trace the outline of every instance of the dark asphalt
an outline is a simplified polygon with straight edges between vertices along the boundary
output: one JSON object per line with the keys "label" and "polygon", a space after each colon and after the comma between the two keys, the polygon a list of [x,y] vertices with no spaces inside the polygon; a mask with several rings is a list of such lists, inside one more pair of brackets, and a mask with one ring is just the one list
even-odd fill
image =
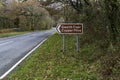
{"label": "dark asphalt", "polygon": [[50,29],[52,30],[41,31],[43,32],[35,32],[29,33],[22,35],[10,37],[4,38],[0,38],[0,76],[1,76],[15,64],[22,58],[30,51],[41,42],[45,39],[47,38],[55,32],[57,31],[54,29]]}

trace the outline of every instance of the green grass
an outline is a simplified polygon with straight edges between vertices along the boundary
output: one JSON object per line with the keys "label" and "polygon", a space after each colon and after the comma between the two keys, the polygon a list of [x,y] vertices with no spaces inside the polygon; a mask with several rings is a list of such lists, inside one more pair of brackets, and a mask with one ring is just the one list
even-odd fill
{"label": "green grass", "polygon": [[0,38],[12,36],[23,34],[28,33],[26,32],[10,32],[8,33],[0,33]]}
{"label": "green grass", "polygon": [[[75,50],[75,36],[71,35],[66,36],[66,51],[64,54],[62,51],[62,36],[57,34],[56,34],[52,36],[40,47],[20,65],[8,78],[5,79],[10,80],[67,80],[97,80],[97,76],[98,76],[96,72],[96,67],[99,66],[95,64],[96,62],[96,61],[91,59],[91,57],[94,57],[95,49],[96,49],[95,44],[87,45],[86,48],[84,48],[85,46],[80,45],[83,43],[79,43],[79,44],[81,48],[79,48],[79,52],[77,53]],[[90,51],[92,52],[89,52]]]}

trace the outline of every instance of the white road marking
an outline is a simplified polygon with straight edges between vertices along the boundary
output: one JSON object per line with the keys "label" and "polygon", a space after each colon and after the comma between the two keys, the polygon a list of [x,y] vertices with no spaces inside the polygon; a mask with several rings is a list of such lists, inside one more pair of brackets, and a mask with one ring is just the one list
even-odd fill
{"label": "white road marking", "polygon": [[27,53],[29,54],[27,54],[20,60],[14,65],[6,72],[1,76],[0,75],[0,80],[3,79],[12,71],[24,60],[33,52],[43,43],[49,38],[47,38],[45,39],[41,42],[34,48],[29,52]]}

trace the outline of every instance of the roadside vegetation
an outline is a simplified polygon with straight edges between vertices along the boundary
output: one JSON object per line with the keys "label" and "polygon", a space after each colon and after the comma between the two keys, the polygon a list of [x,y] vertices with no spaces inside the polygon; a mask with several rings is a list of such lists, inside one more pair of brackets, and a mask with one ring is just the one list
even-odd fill
{"label": "roadside vegetation", "polygon": [[1,29],[0,32],[0,38],[13,36],[20,35],[32,32],[38,32],[43,30],[39,30],[29,31],[19,31],[16,29]]}
{"label": "roadside vegetation", "polygon": [[39,2],[36,0],[27,0],[24,2],[23,0],[23,2],[20,0],[16,1],[18,0],[0,0],[0,30],[3,29],[12,29],[16,28],[19,31],[30,31],[39,30],[50,29],[54,23],[54,21],[51,17],[51,15],[49,15],[49,13],[46,9],[41,6],[40,2]]}
{"label": "roadside vegetation", "polygon": [[27,33],[28,32],[10,32],[8,33],[0,33],[0,38],[6,37],[19,35]]}
{"label": "roadside vegetation", "polygon": [[93,38],[92,41],[88,41],[90,40],[84,36],[86,35],[80,35],[79,38],[80,41],[79,46],[79,50],[78,54],[75,50],[75,35],[65,35],[66,37],[66,50],[64,54],[62,51],[62,35],[56,34],[55,34],[52,36],[40,47],[29,57],[22,63],[19,66],[12,74],[10,74],[8,78],[4,79],[5,80],[26,80],[30,79],[35,80],[89,80],[119,80],[120,78],[120,57],[119,59],[120,54],[119,47],[116,47],[116,50],[113,52],[109,51],[111,50],[107,48],[105,42],[101,40],[95,41]]}
{"label": "roadside vegetation", "polygon": [[47,10],[41,6],[41,4],[35,0],[33,1],[34,0],[29,0],[24,2],[15,0],[0,0],[0,37],[4,37],[13,36],[26,33],[32,31],[39,31],[49,29],[53,26],[54,22],[54,21]]}

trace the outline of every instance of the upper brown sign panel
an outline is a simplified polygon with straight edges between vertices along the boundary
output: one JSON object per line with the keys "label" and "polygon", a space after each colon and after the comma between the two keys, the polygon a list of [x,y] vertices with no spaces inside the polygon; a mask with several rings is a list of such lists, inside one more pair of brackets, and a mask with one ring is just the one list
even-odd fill
{"label": "upper brown sign panel", "polygon": [[83,32],[83,24],[81,23],[62,23],[60,24],[56,27],[58,32],[62,34],[82,34]]}

